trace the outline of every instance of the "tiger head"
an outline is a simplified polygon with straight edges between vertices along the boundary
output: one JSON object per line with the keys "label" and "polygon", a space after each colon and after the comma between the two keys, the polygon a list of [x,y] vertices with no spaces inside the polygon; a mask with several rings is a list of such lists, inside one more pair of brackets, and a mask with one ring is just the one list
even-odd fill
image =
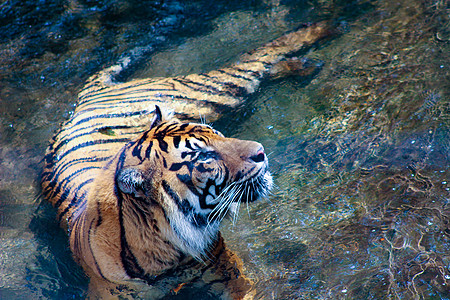
{"label": "tiger head", "polygon": [[148,206],[155,205],[161,206],[174,232],[172,240],[180,250],[200,260],[217,236],[219,223],[227,214],[236,217],[240,202],[252,202],[267,195],[272,186],[272,178],[268,169],[268,160],[260,143],[224,137],[221,133],[207,125],[192,123],[181,123],[177,121],[163,119],[160,109],[156,107],[155,118],[150,129],[139,138],[128,145],[123,155],[122,166],[116,170],[116,185],[122,194],[132,201],[143,202]]}

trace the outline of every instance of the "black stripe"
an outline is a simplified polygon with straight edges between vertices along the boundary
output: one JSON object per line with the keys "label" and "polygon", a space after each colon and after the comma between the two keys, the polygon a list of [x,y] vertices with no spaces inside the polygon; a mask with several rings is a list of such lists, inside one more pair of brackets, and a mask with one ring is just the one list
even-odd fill
{"label": "black stripe", "polygon": [[[95,266],[98,272],[103,279],[107,280],[101,271],[101,270],[95,257],[91,249],[92,257],[93,257]],[[88,240],[89,248],[92,249],[91,240],[90,241],[92,227],[94,222],[91,222],[91,223],[88,230],[86,231],[88,235]],[[80,234],[83,232],[80,230],[76,233]],[[79,236],[78,239],[81,239]]]}
{"label": "black stripe", "polygon": [[182,123],[179,127],[179,131],[185,131],[185,129],[191,124],[185,123],[183,125]]}
{"label": "black stripe", "polygon": [[[191,172],[193,168],[193,166],[192,162],[188,161],[182,161],[184,162],[176,163],[172,163],[172,164],[169,169],[169,171],[174,171],[174,172],[178,171],[184,166],[186,166]],[[185,153],[184,151],[183,153]]]}
{"label": "black stripe", "polygon": [[206,172],[210,172],[214,170],[214,168],[205,168],[205,164],[201,163],[197,166],[196,165],[196,169],[200,172],[202,173]]}
{"label": "black stripe", "polygon": [[[202,136],[194,136],[196,139],[202,142],[206,145],[208,144],[209,140],[206,138]],[[203,132],[207,132],[206,130]],[[201,148],[200,146],[199,148]]]}
{"label": "black stripe", "polygon": [[[88,84],[84,86],[80,93],[86,91],[95,87],[99,87],[97,88],[101,89],[101,85],[99,85],[99,79],[98,77],[96,78]],[[88,96],[91,91],[87,92],[86,96],[81,97],[79,98],[80,100]],[[96,89],[95,91],[97,91]]]}
{"label": "black stripe", "polygon": [[119,143],[125,143],[130,141],[130,139],[128,138],[121,138],[117,139],[111,138],[113,139],[101,139],[93,141],[89,141],[81,143],[69,149],[62,154],[59,158],[60,161],[66,156],[71,153],[86,147],[94,146],[100,144]]}
{"label": "black stripe", "polygon": [[153,282],[154,278],[145,272],[139,264],[136,258],[129,247],[126,237],[126,234],[123,222],[123,204],[124,200],[122,194],[119,192],[117,184],[119,173],[123,166],[125,160],[126,152],[126,148],[124,148],[120,154],[117,164],[116,169],[114,191],[117,201],[119,212],[120,236],[121,249],[120,254],[123,266],[128,276],[132,278],[139,278],[144,280],[150,284]]}
{"label": "black stripe", "polygon": [[[213,209],[218,204],[206,204],[206,196],[209,194],[204,192],[203,194],[199,192],[192,181],[191,176],[187,175],[183,175],[177,174],[177,178],[186,185],[191,192],[196,196],[198,197],[199,203],[201,208],[204,209]],[[212,185],[211,183],[210,186]]]}
{"label": "black stripe", "polygon": [[[225,94],[234,97],[235,95],[229,91],[221,91],[217,88],[213,86],[209,85],[207,85],[204,83],[199,82],[195,82],[185,78],[181,79],[182,78],[174,78],[173,80],[195,91],[196,91],[212,95],[217,95],[219,96]],[[211,103],[211,101],[205,100],[201,100],[203,101]],[[193,85],[200,86],[198,87],[194,87]]]}
{"label": "black stripe", "polygon": [[[118,97],[142,93],[147,94],[150,92],[171,91],[174,89],[166,89],[162,88],[154,89],[147,88],[135,90],[133,90],[134,87],[143,85],[148,83],[139,83],[139,84],[132,86],[125,86],[121,88],[117,88],[105,90],[104,92],[94,92],[96,93],[90,95],[88,94],[78,99],[83,100],[88,97],[91,98],[87,101],[91,104],[95,104],[103,102],[102,100],[97,102],[93,101],[91,103],[91,100],[102,99],[109,97],[113,98],[113,99]],[[118,93],[122,91],[124,92],[122,93]],[[109,99],[105,100],[108,101]]]}
{"label": "black stripe", "polygon": [[58,201],[57,202],[54,206],[57,208],[65,201],[66,201],[68,197],[70,194],[70,189],[66,189],[59,197]]}
{"label": "black stripe", "polygon": [[245,80],[251,82],[255,79],[252,78],[249,78],[245,76],[234,73],[229,72],[223,69],[218,69],[220,70],[216,70],[220,73],[236,78]]}
{"label": "black stripe", "polygon": [[[209,79],[206,80],[210,81],[214,82],[214,83],[222,86],[227,88],[227,93],[228,93],[234,97],[241,97],[248,94],[248,90],[243,86],[241,86],[231,81],[225,81],[220,78],[214,77],[212,77],[206,74],[201,74],[205,77]],[[226,72],[222,70],[218,70],[221,72],[226,74]],[[248,79],[242,76],[241,77],[251,81],[251,79]],[[219,92],[224,93],[223,89]],[[231,74],[227,74],[231,76],[233,75]],[[236,76],[237,77],[241,75]]]}
{"label": "black stripe", "polygon": [[77,204],[76,208],[74,209],[68,218],[67,222],[69,226],[69,229],[70,231],[73,226],[73,222],[78,222],[79,218],[85,210],[87,206],[87,198],[86,200],[87,192],[86,195],[82,195],[83,197],[81,202]]}
{"label": "black stripe", "polygon": [[46,172],[44,173],[46,177],[46,181],[50,182],[49,185],[50,188],[53,188],[55,184],[59,181],[59,178],[63,172],[72,167],[77,168],[73,165],[95,162],[102,162],[109,159],[111,157],[107,156],[109,157],[104,157],[100,158],[96,157],[85,157],[72,160],[59,165],[53,172]]}
{"label": "black stripe", "polygon": [[[215,181],[212,179],[208,179],[208,180],[204,189],[203,188],[203,193],[199,195],[199,203],[201,208],[204,209],[212,209],[216,207],[218,205],[216,204],[207,204],[206,202],[206,198],[209,194],[210,196],[209,189],[212,186],[216,187],[215,186]],[[214,197],[216,195],[210,195]]]}
{"label": "black stripe", "polygon": [[147,140],[149,132],[150,131],[146,131],[137,142],[133,145],[132,156],[137,157],[142,163],[143,159],[141,153],[143,143]]}
{"label": "black stripe", "polygon": [[[83,228],[80,228],[79,219],[75,220],[72,226],[69,226],[69,234],[72,238],[73,235],[73,252],[77,253],[81,253],[81,248],[80,250],[79,243],[80,239],[78,238],[79,234],[79,232],[83,232]],[[73,231],[74,227],[76,231],[74,233]]]}
{"label": "black stripe", "polygon": [[[210,133],[214,130],[210,127],[205,125],[195,125],[190,129],[188,133]],[[200,137],[196,138],[198,139],[202,138]]]}
{"label": "black stripe", "polygon": [[[69,128],[65,128],[59,133],[58,134],[58,140],[66,143],[69,141],[67,140],[73,139],[72,135],[76,134],[81,131],[88,129],[92,129],[94,127],[103,125],[103,123],[97,123],[93,124],[89,124],[89,125],[85,127],[77,128],[74,131],[73,128],[67,129]],[[53,146],[52,150],[56,149],[54,147],[56,143],[55,143],[51,145]],[[65,131],[70,131],[67,133],[65,133]],[[62,143],[63,142],[59,142],[58,145]],[[92,132],[93,132],[93,130],[89,131]]]}
{"label": "black stripe", "polygon": [[[51,182],[51,186],[49,184],[49,188],[50,189],[46,190],[48,198],[52,198],[53,196],[57,196],[60,192],[66,190],[66,186],[70,184],[72,179],[77,176],[83,173],[88,169],[89,169],[93,168],[90,166],[82,169],[79,169],[73,173],[66,177],[61,181],[55,181]],[[57,207],[64,201],[60,199],[56,204],[56,208]],[[61,203],[58,202],[61,201]],[[50,188],[52,189],[51,191]]]}
{"label": "black stripe", "polygon": [[274,63],[267,62],[263,62],[265,61],[260,60],[261,58],[267,56],[267,54],[266,54],[262,56],[258,59],[247,60],[242,62],[241,64],[252,63],[259,63],[263,65],[266,69],[274,65],[272,64]]}
{"label": "black stripe", "polygon": [[165,141],[164,136],[163,138],[159,138],[157,139],[159,146],[160,149],[165,152],[168,153],[168,143]]}
{"label": "black stripe", "polygon": [[146,115],[150,114],[154,112],[153,110],[138,110],[140,111],[136,111],[124,113],[119,113],[103,114],[95,115],[88,117],[82,119],[76,122],[75,124],[71,125],[71,128],[75,127],[85,122],[92,121],[90,120],[103,118],[107,119],[118,118],[123,118],[141,115]]}
{"label": "black stripe", "polygon": [[163,188],[166,193],[172,198],[177,205],[179,205],[181,204],[181,200],[178,195],[174,192],[166,180],[163,180],[162,183]]}
{"label": "black stripe", "polygon": [[80,93],[84,92],[90,89],[95,89],[92,91],[88,91],[84,97],[79,97],[80,100],[84,98],[85,97],[89,97],[89,94],[110,88],[111,87],[107,86],[106,87],[102,85],[103,79],[102,82],[98,76],[92,80],[86,85],[85,85]]}
{"label": "black stripe", "polygon": [[[78,206],[79,203],[84,200],[85,195],[86,197],[86,192],[81,195],[78,195],[72,199],[68,206],[58,215],[58,222],[62,222],[61,221],[64,216],[71,208],[75,206],[75,207]],[[72,192],[73,195],[75,195],[86,185],[94,181],[94,179],[92,178],[87,180],[81,184],[73,191]]]}
{"label": "black stripe", "polygon": [[232,68],[238,71],[246,74],[250,74],[254,77],[256,78],[254,79],[258,79],[262,76],[261,75],[259,72],[247,69],[248,70],[237,67],[234,67]]}
{"label": "black stripe", "polygon": [[[166,193],[176,204],[178,208],[188,219],[191,224],[198,228],[205,227],[208,223],[208,219],[207,215],[200,214],[194,212],[194,208],[187,199],[181,200],[178,195],[174,192],[170,186],[167,181],[163,180],[162,183],[163,188]],[[175,232],[177,230],[174,228]]]}
{"label": "black stripe", "polygon": [[174,136],[173,139],[174,147],[177,148],[178,148],[181,140],[181,137],[179,136]]}
{"label": "black stripe", "polygon": [[[72,140],[72,141],[81,137],[85,136],[90,135],[98,131],[98,129],[95,129],[93,130],[75,135],[74,136],[64,137],[64,140],[57,144],[58,145],[51,150],[55,153],[60,149],[60,148],[68,143]],[[91,128],[96,125],[91,125],[87,128]],[[79,131],[78,129],[75,131]]]}
{"label": "black stripe", "polygon": [[[148,102],[153,102],[164,103],[164,100],[158,99],[161,97],[158,93],[154,95],[148,95],[140,97],[138,97],[134,96],[133,98],[125,99],[120,99],[114,98],[106,100],[99,100],[94,102],[94,101],[89,100],[89,105],[95,105],[94,110],[106,110],[110,108],[117,108],[119,104],[120,105],[137,103]],[[84,109],[80,111],[88,110],[88,108]]]}
{"label": "black stripe", "polygon": [[189,140],[187,139],[185,139],[185,147],[194,151],[195,150],[197,149],[194,149],[191,145]]}
{"label": "black stripe", "polygon": [[144,275],[144,270],[140,266],[137,261],[135,256],[134,256],[129,248],[128,243],[126,239],[126,235],[124,226],[123,221],[123,202],[124,200],[122,195],[119,191],[117,182],[120,170],[122,170],[125,159],[126,153],[125,149],[123,149],[119,156],[116,168],[115,179],[114,191],[117,201],[119,212],[120,236],[121,250],[120,254],[123,266],[128,276],[132,278],[139,278]]}
{"label": "black stripe", "polygon": [[161,130],[161,128],[166,124],[161,124],[163,125],[158,126],[155,130],[154,138],[158,141],[159,147],[161,150],[167,153],[168,153],[168,144],[165,140],[168,129],[167,127]]}
{"label": "black stripe", "polygon": [[[68,143],[69,141],[82,136],[91,134],[96,132],[103,128],[107,128],[112,130],[117,129],[125,129],[130,128],[134,129],[137,127],[145,127],[145,125],[138,126],[118,125],[114,126],[114,125],[104,127],[104,123],[100,123],[90,124],[84,127],[74,129],[73,127],[67,128],[59,134],[59,143],[53,143],[51,146],[51,151],[56,152],[62,146]],[[133,135],[138,134],[144,131],[146,129],[141,129],[134,131],[129,131],[120,135]],[[90,131],[83,133],[79,133],[79,132],[87,129],[91,129]],[[64,134],[64,131],[67,131],[70,130],[70,132]],[[49,153],[50,157],[53,153]]]}
{"label": "black stripe", "polygon": [[[192,161],[199,152],[197,151],[183,151],[181,154],[181,158],[184,159],[188,156],[190,156],[190,158]],[[178,163],[173,163],[176,164],[180,164]]]}
{"label": "black stripe", "polygon": [[150,158],[151,150],[153,145],[153,141],[150,141],[150,142],[147,148],[146,149],[145,154],[145,158],[149,159]]}
{"label": "black stripe", "polygon": [[168,134],[172,132],[172,131],[176,131],[176,130],[179,125],[178,123],[171,123],[173,124],[168,124],[164,130],[166,134]]}
{"label": "black stripe", "polygon": [[[63,181],[59,182],[59,184],[56,188],[51,194],[51,197],[58,195],[58,194],[61,190],[65,191],[62,193],[67,197],[70,192],[70,189],[67,189],[67,185],[71,184],[73,178],[78,176],[86,172],[87,171],[95,169],[100,169],[102,168],[98,167],[97,167],[90,166],[79,169],[69,175],[71,176],[65,177]],[[63,196],[60,196],[58,200],[55,204],[54,206],[57,208],[66,200]]]}

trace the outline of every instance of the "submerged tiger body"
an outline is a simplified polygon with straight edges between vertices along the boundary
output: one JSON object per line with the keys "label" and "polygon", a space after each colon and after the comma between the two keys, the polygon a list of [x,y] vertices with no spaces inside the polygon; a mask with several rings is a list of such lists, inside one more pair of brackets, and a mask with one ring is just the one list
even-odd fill
{"label": "submerged tiger body", "polygon": [[[307,70],[300,59],[285,59],[287,55],[315,42],[327,34],[325,23],[319,23],[286,35],[244,56],[233,66],[208,73],[158,79],[143,79],[117,84],[112,79],[128,65],[128,59],[91,77],[80,94],[75,112],[55,136],[46,154],[42,183],[44,195],[58,210],[58,218],[62,226],[68,229],[71,249],[91,279],[90,291],[92,298],[114,296],[136,290],[123,287],[145,284],[153,287],[152,293],[142,297],[159,298],[182,284],[201,280],[219,295],[238,299],[250,294],[251,283],[242,273],[242,262],[224,244],[219,232],[219,224],[225,215],[236,214],[240,201],[253,201],[268,194],[272,184],[267,161],[262,145],[256,142],[227,138],[207,125],[194,123],[200,115],[213,122],[223,111],[234,108],[243,102],[245,96],[255,91],[264,78],[287,69]],[[175,111],[171,118],[163,111]],[[218,283],[225,291],[219,292]]]}

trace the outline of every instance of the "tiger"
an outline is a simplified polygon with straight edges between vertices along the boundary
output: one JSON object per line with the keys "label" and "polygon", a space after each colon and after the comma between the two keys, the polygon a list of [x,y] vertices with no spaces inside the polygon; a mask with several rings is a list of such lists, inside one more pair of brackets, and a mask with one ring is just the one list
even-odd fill
{"label": "tiger", "polygon": [[126,58],[90,77],[78,96],[77,105],[70,119],[64,122],[52,139],[45,155],[41,182],[44,196],[57,210],[58,223],[68,232],[70,248],[76,261],[81,265],[90,279],[87,297],[91,299],[116,298],[140,298],[157,299],[176,293],[187,286],[196,287],[202,286],[207,293],[226,299],[250,299],[254,293],[252,280],[245,275],[242,261],[225,244],[218,227],[225,217],[236,216],[241,202],[253,202],[268,196],[273,184],[264,147],[258,142],[229,138],[198,119],[202,116],[210,121],[217,120],[221,114],[242,105],[248,95],[255,92],[263,80],[288,72],[308,73],[311,68],[304,60],[291,55],[329,35],[329,26],[325,21],[304,26],[242,56],[231,66],[205,73],[163,78],[148,78],[119,82],[116,77],[128,67],[132,59]]}

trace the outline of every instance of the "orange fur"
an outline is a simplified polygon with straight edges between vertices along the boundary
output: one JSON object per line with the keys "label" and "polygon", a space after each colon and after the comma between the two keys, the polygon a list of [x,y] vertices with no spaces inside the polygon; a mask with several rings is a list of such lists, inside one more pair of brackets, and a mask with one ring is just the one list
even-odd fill
{"label": "orange fur", "polygon": [[[160,298],[183,284],[200,281],[217,296],[239,299],[251,296],[251,281],[242,274],[243,265],[239,258],[226,247],[218,231],[219,223],[224,216],[233,214],[241,201],[253,201],[266,196],[272,185],[266,156],[261,145],[256,142],[227,138],[207,125],[190,123],[200,115],[215,121],[223,109],[231,109],[242,103],[245,96],[255,91],[265,77],[299,70],[306,74],[310,69],[298,59],[285,60],[285,56],[315,42],[328,34],[327,24],[319,23],[286,35],[242,57],[240,61],[230,67],[200,75],[196,74],[171,78],[134,80],[126,83],[114,83],[114,77],[126,67],[129,61],[125,60],[93,76],[80,93],[77,107],[73,115],[55,136],[46,154],[42,185],[45,196],[58,210],[58,217],[62,225],[69,230],[70,245],[74,255],[91,279],[89,297],[94,298],[129,297]],[[173,119],[167,112],[171,109],[174,113]]]}

